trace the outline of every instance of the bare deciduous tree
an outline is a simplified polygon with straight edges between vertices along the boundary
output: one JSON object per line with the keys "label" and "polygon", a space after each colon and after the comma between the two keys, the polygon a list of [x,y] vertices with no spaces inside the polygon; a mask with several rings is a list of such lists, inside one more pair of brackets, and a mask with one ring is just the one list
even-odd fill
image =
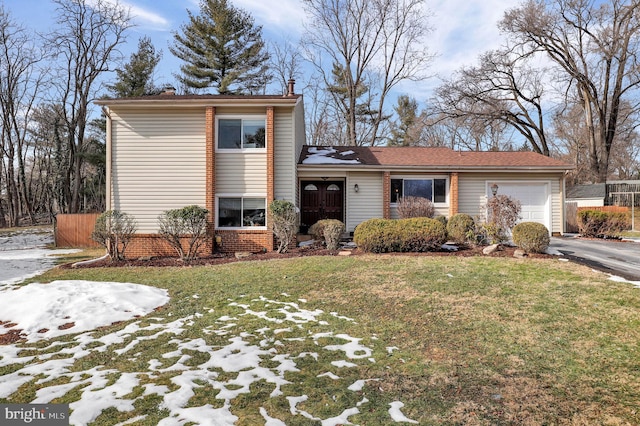
{"label": "bare deciduous tree", "polygon": [[547,156],[551,155],[545,131],[543,103],[544,86],[541,80],[541,71],[528,65],[528,56],[518,55],[508,51],[489,51],[481,56],[479,66],[464,68],[457,73],[456,78],[449,80],[438,88],[432,109],[435,114],[451,119],[463,119],[473,127],[485,127],[489,126],[500,127],[500,123],[507,124],[519,132],[534,151]]}
{"label": "bare deciduous tree", "polygon": [[597,182],[604,182],[607,176],[612,150],[620,121],[620,109],[623,99],[630,99],[640,85],[638,53],[640,46],[640,0],[612,0],[605,2],[590,0],[528,0],[519,6],[508,11],[501,23],[501,29],[524,50],[541,52],[560,69],[559,78],[563,78],[568,86],[566,93],[571,93],[570,87],[578,93],[584,114],[585,126],[587,131],[588,161]]}
{"label": "bare deciduous tree", "polygon": [[[345,139],[333,142],[349,145],[374,145],[380,141],[380,130],[385,120],[385,103],[389,92],[403,80],[418,80],[426,78],[424,71],[431,59],[425,47],[425,38],[429,34],[423,0],[304,0],[304,6],[309,17],[306,35],[303,41],[308,56],[318,71],[326,88],[341,86],[342,90],[329,91],[345,122]],[[358,117],[365,119],[369,134],[365,139],[359,131]]]}
{"label": "bare deciduous tree", "polygon": [[34,37],[12,20],[8,12],[0,4],[0,157],[1,162],[0,171],[0,192],[3,196],[6,209],[2,206],[3,202],[0,198],[0,226],[5,222],[5,215],[9,216],[9,226],[17,226],[21,216],[28,216],[32,224],[35,223],[34,212],[34,201],[31,190],[30,181],[27,171],[27,160],[30,155],[28,140],[28,123],[44,79],[43,69],[37,67],[44,55],[32,42]]}
{"label": "bare deciduous tree", "polygon": [[55,79],[57,92],[55,100],[64,106],[63,111],[65,128],[64,137],[68,168],[63,172],[64,181],[60,189],[63,193],[61,210],[65,212],[75,213],[81,210],[84,161],[86,148],[85,141],[90,118],[89,106],[99,88],[99,78],[104,72],[113,70],[113,65],[120,56],[118,48],[125,40],[125,32],[131,26],[129,10],[116,3],[106,0],[53,0],[57,7],[56,14],[58,29],[52,34],[51,45],[59,64],[60,75]]}

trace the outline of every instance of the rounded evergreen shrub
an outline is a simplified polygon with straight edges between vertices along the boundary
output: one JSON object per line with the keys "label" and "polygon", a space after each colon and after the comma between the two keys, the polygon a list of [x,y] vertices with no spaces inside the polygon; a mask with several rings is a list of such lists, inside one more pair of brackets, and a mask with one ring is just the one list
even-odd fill
{"label": "rounded evergreen shrub", "polygon": [[398,251],[399,243],[396,239],[394,228],[394,220],[386,219],[370,219],[359,224],[355,229],[353,239],[355,244],[361,249],[366,252],[381,253],[394,251]]}
{"label": "rounded evergreen shrub", "polygon": [[354,242],[364,251],[377,253],[394,252],[421,252],[438,250],[446,242],[447,236],[445,227],[441,222],[435,219],[421,217],[417,218],[392,220],[388,219],[370,219],[357,226],[354,233]]}
{"label": "rounded evergreen shrub", "polygon": [[458,244],[465,244],[469,238],[469,234],[475,230],[475,224],[474,220],[469,214],[459,213],[452,216],[447,223],[447,230],[449,239]]}
{"label": "rounded evergreen shrub", "polygon": [[535,222],[522,222],[514,226],[512,232],[513,242],[526,252],[533,253],[544,253],[550,242],[549,231],[543,224]]}
{"label": "rounded evergreen shrub", "polygon": [[425,252],[438,250],[447,240],[447,232],[445,227],[439,220],[422,217],[416,217],[418,218],[402,219],[397,221],[396,226],[396,231],[400,236],[400,251],[405,252]]}

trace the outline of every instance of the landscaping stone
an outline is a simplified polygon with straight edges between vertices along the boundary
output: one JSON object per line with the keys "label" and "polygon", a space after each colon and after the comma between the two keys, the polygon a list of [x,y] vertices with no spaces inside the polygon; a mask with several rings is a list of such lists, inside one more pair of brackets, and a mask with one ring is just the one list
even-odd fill
{"label": "landscaping stone", "polygon": [[499,245],[500,244],[492,244],[494,245],[490,245],[484,248],[483,249],[482,251],[484,255],[489,255],[497,251],[498,251]]}
{"label": "landscaping stone", "polygon": [[516,249],[514,252],[514,257],[517,258],[523,258],[527,257],[527,253],[524,250],[520,249]]}
{"label": "landscaping stone", "polygon": [[253,254],[250,252],[235,252],[235,256],[237,259],[241,259],[251,257]]}

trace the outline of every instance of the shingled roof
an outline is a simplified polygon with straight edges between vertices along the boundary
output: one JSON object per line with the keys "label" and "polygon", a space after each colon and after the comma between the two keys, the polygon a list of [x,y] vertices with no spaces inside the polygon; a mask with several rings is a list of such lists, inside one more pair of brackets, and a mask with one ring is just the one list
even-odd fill
{"label": "shingled roof", "polygon": [[354,168],[424,168],[444,170],[479,169],[493,168],[502,169],[548,170],[571,170],[573,166],[556,159],[532,152],[491,152],[457,151],[444,147],[356,147],[350,146],[328,147],[304,146],[299,161],[299,165],[312,167],[347,166]]}

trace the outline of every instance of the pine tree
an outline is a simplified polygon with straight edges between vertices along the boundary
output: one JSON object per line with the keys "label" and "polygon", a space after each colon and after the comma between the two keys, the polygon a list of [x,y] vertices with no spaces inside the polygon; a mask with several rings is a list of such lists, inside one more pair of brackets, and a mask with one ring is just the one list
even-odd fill
{"label": "pine tree", "polygon": [[200,4],[200,15],[196,16],[189,11],[189,23],[181,27],[182,34],[174,33],[174,45],[170,47],[170,51],[185,62],[181,67],[182,74],[177,76],[180,82],[188,88],[201,89],[212,87],[216,88],[219,94],[255,94],[264,89],[271,77],[268,71],[268,62],[269,56],[262,38],[262,26],[254,26],[254,19],[246,12],[233,6],[226,0],[202,0]]}
{"label": "pine tree", "polygon": [[116,70],[118,80],[115,84],[107,86],[108,90],[112,93],[114,97],[132,97],[152,94],[157,91],[153,81],[153,74],[157,65],[161,58],[161,53],[157,53],[149,37],[144,37],[139,40],[138,47],[138,51],[132,54],[128,63],[124,65],[123,69]]}
{"label": "pine tree", "polygon": [[394,108],[398,118],[396,122],[392,124],[391,133],[391,137],[388,144],[390,146],[410,146],[416,143],[420,133],[416,127],[418,123],[418,106],[416,100],[406,95],[402,95],[398,97],[397,104]]}

